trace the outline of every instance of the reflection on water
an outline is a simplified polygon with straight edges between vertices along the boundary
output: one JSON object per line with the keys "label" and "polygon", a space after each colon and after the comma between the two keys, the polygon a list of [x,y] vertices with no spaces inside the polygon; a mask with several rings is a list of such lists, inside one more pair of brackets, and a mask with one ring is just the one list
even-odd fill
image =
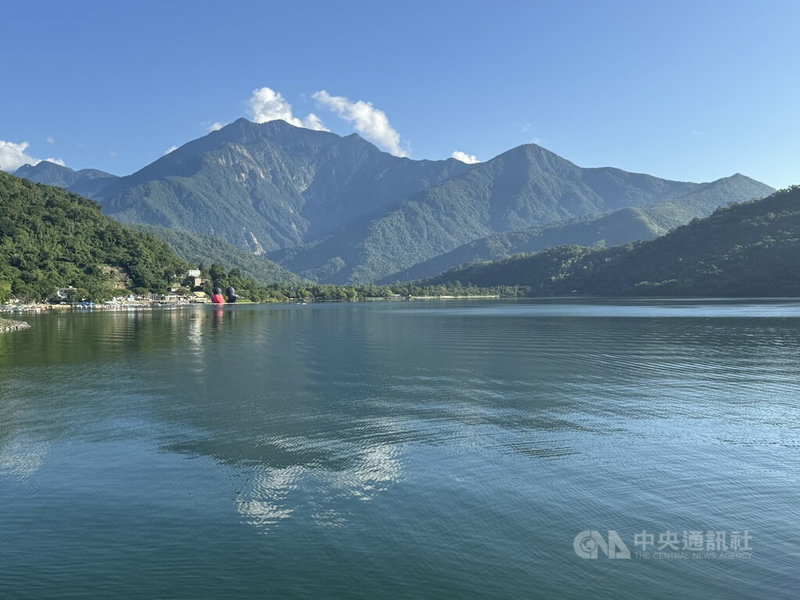
{"label": "reflection on water", "polygon": [[[30,315],[33,329],[0,337],[0,498],[7,510],[0,515],[0,591],[48,597],[55,588],[70,594],[176,597],[232,595],[263,597],[263,590],[294,597],[524,597],[534,588],[544,597],[668,597],[676,584],[688,598],[722,595],[782,597],[794,573],[800,436],[800,304],[789,302],[525,302],[278,306],[233,306],[140,313]],[[754,531],[758,554],[748,564],[637,562],[622,570],[607,561],[582,561],[572,550],[572,538],[581,530],[714,529]],[[84,556],[83,564],[65,562],[65,556]]]}
{"label": "reflection on water", "polygon": [[0,447],[0,477],[7,476],[22,479],[26,479],[32,476],[42,464],[46,456],[48,447],[47,443],[21,436],[4,442]]}
{"label": "reflection on water", "polygon": [[342,526],[346,523],[352,507],[348,505],[348,500],[369,501],[401,478],[401,462],[394,456],[395,450],[390,447],[370,447],[353,460],[351,465],[340,470],[328,470],[314,469],[297,465],[282,468],[256,469],[247,483],[248,489],[242,492],[237,499],[237,509],[248,523],[266,531],[281,520],[290,518],[295,511],[308,511],[308,515],[318,526]]}
{"label": "reflection on water", "polygon": [[45,459],[48,449],[48,442],[39,438],[37,431],[27,426],[34,417],[34,408],[29,406],[26,401],[26,393],[30,387],[20,382],[20,385],[5,386],[0,397],[0,482],[4,476],[22,481],[30,478],[41,466]]}
{"label": "reflection on water", "polygon": [[237,501],[237,509],[249,523],[260,528],[267,528],[283,519],[289,518],[294,511],[292,499],[289,497],[292,492],[297,490],[298,482],[302,479],[305,469],[297,466],[273,469],[255,474],[249,483],[249,488]]}

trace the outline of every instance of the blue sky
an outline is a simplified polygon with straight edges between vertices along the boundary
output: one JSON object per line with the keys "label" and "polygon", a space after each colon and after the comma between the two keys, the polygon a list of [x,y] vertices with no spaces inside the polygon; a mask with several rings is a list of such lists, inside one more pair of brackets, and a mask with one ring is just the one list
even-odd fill
{"label": "blue sky", "polygon": [[170,150],[240,117],[262,120],[278,117],[345,135],[356,131],[385,150],[417,159],[444,159],[457,152],[485,161],[520,144],[537,143],[581,166],[609,166],[684,181],[708,181],[740,172],[778,188],[800,183],[800,8],[798,0],[726,1],[503,0],[295,2],[178,0],[148,1],[28,0],[3,3],[0,40],[3,62],[0,92],[0,167],[12,171],[21,160],[56,159],[74,169],[97,168],[121,175],[136,171]]}

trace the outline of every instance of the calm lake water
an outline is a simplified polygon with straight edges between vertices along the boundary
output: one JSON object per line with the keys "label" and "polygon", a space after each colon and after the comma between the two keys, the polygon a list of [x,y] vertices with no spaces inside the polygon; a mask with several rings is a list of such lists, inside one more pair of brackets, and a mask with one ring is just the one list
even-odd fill
{"label": "calm lake water", "polygon": [[434,302],[224,307],[124,313],[75,313],[24,317],[33,329],[0,335],[0,598],[623,598],[797,598],[800,579],[800,302],[712,302]]}

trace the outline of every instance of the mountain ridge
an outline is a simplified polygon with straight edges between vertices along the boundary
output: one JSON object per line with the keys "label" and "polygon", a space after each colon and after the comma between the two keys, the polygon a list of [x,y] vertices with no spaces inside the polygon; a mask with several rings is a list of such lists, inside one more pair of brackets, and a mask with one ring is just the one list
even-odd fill
{"label": "mountain ridge", "polygon": [[113,182],[118,176],[96,169],[82,169],[77,171],[50,161],[40,161],[36,165],[26,164],[21,166],[12,173],[16,176],[34,182],[64,188],[71,192],[87,197],[91,197]]}
{"label": "mountain ridge", "polygon": [[690,192],[670,202],[642,207],[627,207],[589,219],[573,219],[546,226],[539,226],[511,232],[496,233],[484,238],[480,238],[410,267],[401,272],[380,278],[377,283],[391,283],[399,280],[428,278],[451,268],[477,261],[496,260],[505,256],[544,250],[550,247],[573,245],[606,247],[653,239],[695,218],[706,216],[708,211],[702,202],[695,201],[715,187],[714,193],[719,194],[722,188],[732,201],[744,201],[756,197],[764,191],[757,182],[739,174],[707,184],[699,184]]}
{"label": "mountain ridge", "polygon": [[480,286],[518,285],[528,287],[537,295],[575,294],[621,296],[625,295],[783,297],[800,295],[800,280],[796,276],[796,266],[800,260],[800,185],[775,192],[766,198],[719,208],[710,216],[695,220],[653,240],[604,249],[564,246],[487,263],[474,263],[423,281],[423,285],[439,285],[457,281]]}
{"label": "mountain ridge", "polygon": [[379,281],[486,237],[602,217],[625,208],[651,208],[670,205],[676,223],[707,215],[720,205],[761,197],[773,191],[771,187],[737,175],[706,183],[678,182],[610,167],[582,168],[534,143],[515,147],[486,162],[469,165],[456,160],[418,161],[386,154],[356,134],[345,136],[299,128],[282,121],[258,124],[239,119],[217,131],[187,143],[129,176],[111,179],[92,195],[107,214],[122,222],[148,224],[216,236],[250,252],[266,256],[299,275],[326,283],[355,283]]}
{"label": "mountain ridge", "polygon": [[[134,174],[119,180],[96,197],[107,213],[125,222],[143,222],[221,236],[236,245],[254,250],[256,244],[266,249],[276,249],[305,243],[309,234],[315,238],[399,200],[403,197],[467,166],[457,161],[402,161],[383,152],[356,135],[346,137],[294,127],[280,120],[258,125],[240,118],[233,123],[200,139],[190,142]],[[218,198],[225,198],[225,209],[220,211],[216,205]]]}
{"label": "mountain ridge", "polygon": [[[269,256],[300,275],[332,282],[384,281],[390,274],[397,273],[477,239],[526,227],[553,225],[565,220],[601,216],[607,212],[629,207],[650,207],[669,202],[687,214],[683,222],[709,213],[720,205],[762,197],[774,190],[752,179],[731,177],[703,184],[669,181],[642,174],[631,174],[617,169],[593,168],[590,175],[599,191],[583,182],[584,170],[538,146],[528,145],[518,147],[436,186],[408,198],[384,216],[358,224],[356,230],[345,230],[321,242],[296,252],[281,252]],[[636,185],[625,185],[632,180]]]}

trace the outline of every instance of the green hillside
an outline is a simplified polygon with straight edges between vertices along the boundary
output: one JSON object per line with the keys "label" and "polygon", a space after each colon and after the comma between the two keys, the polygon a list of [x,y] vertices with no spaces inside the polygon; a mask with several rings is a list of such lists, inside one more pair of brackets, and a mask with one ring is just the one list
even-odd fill
{"label": "green hillside", "polygon": [[[406,278],[406,270],[486,237],[526,229],[536,237],[545,228],[602,216],[625,208],[656,209],[646,218],[656,224],[662,219],[671,226],[688,222],[691,218],[708,215],[720,205],[763,197],[775,190],[739,174],[704,184],[669,181],[646,175],[629,173],[615,169],[583,169],[537,145],[516,148],[427,190],[417,193],[390,210],[343,229],[319,243],[274,253],[269,256],[294,272],[323,281],[337,282],[388,281]],[[640,239],[641,225],[634,219],[627,219],[632,229],[616,233],[617,241]],[[551,234],[548,244],[570,242]],[[545,239],[532,241],[533,248]]]}
{"label": "green hillside", "polygon": [[9,296],[35,301],[40,301],[52,297],[56,289],[71,286],[77,288],[77,295],[99,300],[110,297],[114,282],[123,282],[127,288],[142,288],[152,291],[165,291],[174,277],[188,266],[173,253],[163,241],[151,235],[134,231],[103,215],[96,203],[58,188],[37,184],[0,172],[0,300]]}
{"label": "green hillside", "polygon": [[219,265],[229,271],[235,269],[259,285],[269,285],[275,283],[298,283],[303,279],[263,256],[258,256],[236,247],[217,237],[197,234],[181,230],[141,224],[131,226],[138,230],[150,233],[166,242],[177,255],[192,265]]}
{"label": "green hillside", "polygon": [[575,246],[558,248],[490,263],[475,264],[449,271],[426,281],[428,285],[457,281],[482,286],[513,285],[528,286],[535,295],[583,294],[618,295],[711,296],[800,296],[800,280],[797,276],[797,266],[800,262],[800,187],[795,186],[775,193],[767,198],[719,209],[707,218],[694,221],[652,241],[598,250]]}
{"label": "green hillside", "polygon": [[759,184],[739,174],[707,184],[703,184],[696,189],[667,203],[639,208],[626,208],[592,219],[570,220],[547,227],[534,227],[507,233],[499,233],[479,239],[379,280],[380,283],[429,278],[452,268],[478,261],[499,260],[516,254],[537,252],[550,248],[567,245],[587,246],[600,248],[621,245],[637,241],[651,240],[695,218],[708,216],[716,206],[722,194],[727,194],[731,201],[740,201],[763,197],[766,190]]}
{"label": "green hillside", "polygon": [[604,247],[619,245],[639,240],[649,240],[667,232],[648,214],[650,209],[627,208],[596,219],[571,221],[561,225],[531,228],[521,231],[497,234],[477,240],[381,280],[387,282],[428,278],[454,267],[479,261],[496,260],[517,254],[535,252],[562,245],[574,245]]}

